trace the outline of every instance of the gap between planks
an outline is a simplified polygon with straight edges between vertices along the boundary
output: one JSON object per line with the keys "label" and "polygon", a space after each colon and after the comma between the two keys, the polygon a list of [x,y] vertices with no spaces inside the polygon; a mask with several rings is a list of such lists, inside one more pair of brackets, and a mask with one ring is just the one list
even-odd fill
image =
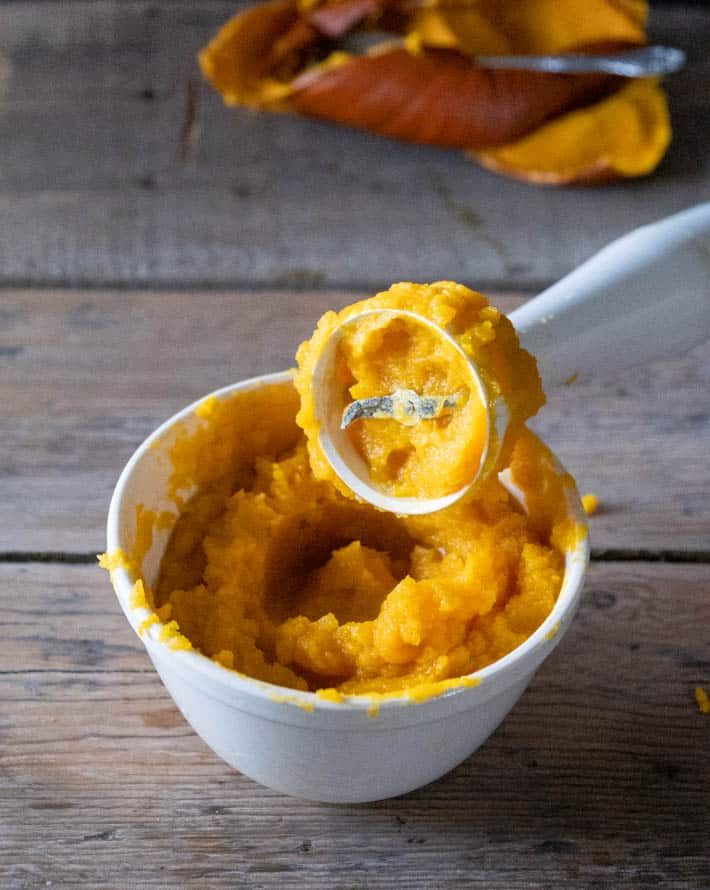
{"label": "gap between planks", "polygon": [[[646,562],[672,564],[710,564],[710,550],[653,549],[613,548],[592,548],[590,557],[592,562],[605,563],[621,563]],[[96,563],[98,554],[93,552],[29,551],[0,551],[0,564],[29,564],[33,563],[87,565]]]}
{"label": "gap between planks", "polygon": [[[108,279],[91,279],[58,277],[28,281],[24,279],[0,279],[0,292],[24,290],[39,291],[63,290],[82,292],[90,291],[131,292],[138,295],[154,293],[181,293],[201,291],[213,291],[219,293],[246,291],[259,293],[285,291],[293,293],[318,293],[340,292],[356,294],[363,292],[370,294],[390,286],[390,281],[374,285],[372,281],[349,279],[341,281],[321,281],[307,273],[275,276],[272,280],[254,282],[247,279],[235,279],[226,281],[171,279],[142,279],[137,282]],[[537,281],[510,279],[475,279],[475,289],[490,296],[512,293],[520,297],[530,298],[542,292],[556,283],[558,279],[548,279]]]}

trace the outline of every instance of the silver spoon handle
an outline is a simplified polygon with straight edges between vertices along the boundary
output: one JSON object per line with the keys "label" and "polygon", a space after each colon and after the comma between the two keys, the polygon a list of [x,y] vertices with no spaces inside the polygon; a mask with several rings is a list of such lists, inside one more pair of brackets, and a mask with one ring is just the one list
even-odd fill
{"label": "silver spoon handle", "polygon": [[606,73],[624,77],[650,77],[673,73],[685,66],[686,54],[678,48],[662,46],[645,46],[637,49],[626,50],[609,54],[591,55],[583,54],[479,56],[475,59],[481,67],[507,69],[514,69],[555,73]]}

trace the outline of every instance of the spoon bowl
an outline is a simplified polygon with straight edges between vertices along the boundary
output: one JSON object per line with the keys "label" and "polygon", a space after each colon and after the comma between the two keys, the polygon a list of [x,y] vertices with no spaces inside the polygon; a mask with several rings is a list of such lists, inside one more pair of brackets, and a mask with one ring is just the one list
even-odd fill
{"label": "spoon bowl", "polygon": [[[373,309],[351,316],[335,329],[323,349],[315,366],[312,383],[315,399],[316,419],[319,424],[319,443],[334,472],[359,498],[381,509],[401,515],[425,514],[446,508],[456,502],[476,485],[486,467],[495,462],[498,444],[503,440],[508,421],[508,412],[504,400],[498,398],[492,408],[487,391],[476,366],[450,333],[429,319],[417,313],[399,309]],[[355,447],[342,419],[348,408],[347,389],[339,383],[336,371],[339,343],[346,332],[365,319],[373,319],[378,317],[389,320],[400,318],[429,329],[449,348],[463,359],[470,373],[469,397],[477,398],[485,410],[486,424],[486,443],[466,485],[446,495],[429,498],[396,496],[373,479],[363,458]],[[491,435],[491,427],[495,427],[496,435]]]}

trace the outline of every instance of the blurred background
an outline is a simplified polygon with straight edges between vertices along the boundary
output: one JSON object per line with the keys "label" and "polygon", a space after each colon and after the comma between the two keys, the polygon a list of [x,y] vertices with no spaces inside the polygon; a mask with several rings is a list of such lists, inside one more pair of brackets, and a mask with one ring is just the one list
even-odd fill
{"label": "blurred background", "polygon": [[689,54],[687,69],[667,80],[674,132],[673,145],[657,172],[647,179],[598,188],[543,189],[503,179],[479,168],[460,152],[402,144],[314,120],[224,108],[220,97],[201,78],[195,56],[231,15],[249,4],[220,0],[23,2],[0,5],[0,283],[178,287],[379,288],[396,279],[425,280],[453,277],[482,288],[535,291],[564,274],[619,233],[699,201],[710,185],[710,154],[707,149],[710,70],[710,6],[698,3],[652,3],[650,41],[683,47]]}

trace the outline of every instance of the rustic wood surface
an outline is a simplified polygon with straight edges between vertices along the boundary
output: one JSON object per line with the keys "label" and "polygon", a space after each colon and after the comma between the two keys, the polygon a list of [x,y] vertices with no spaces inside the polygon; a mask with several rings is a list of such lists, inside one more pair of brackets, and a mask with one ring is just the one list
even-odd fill
{"label": "rustic wood surface", "polygon": [[675,142],[656,176],[641,182],[600,189],[539,190],[492,176],[456,153],[408,146],[312,121],[227,110],[198,76],[194,53],[244,0],[67,0],[0,3],[0,610],[0,888],[337,888],[480,888],[484,890],[660,888],[702,890],[710,886],[709,722],[692,701],[695,684],[710,689],[710,411],[710,351],[707,347],[615,378],[577,384],[554,394],[536,425],[581,483],[601,496],[602,512],[591,521],[594,559],[581,610],[572,628],[509,717],[482,749],[444,779],[403,798],[372,805],[333,807],[297,801],[260,787],[222,764],[183,721],[122,616],[105,575],[94,566],[115,478],[133,449],[162,419],[212,389],[246,376],[285,368],[321,311],[402,279],[458,278],[487,291],[508,311],[618,234],[710,196],[707,124],[710,111],[710,7],[654,5],[652,39],[688,49],[691,65],[669,82]]}
{"label": "rustic wood surface", "polygon": [[651,38],[689,50],[688,69],[668,81],[676,137],[668,156],[655,176],[624,186],[546,190],[495,177],[456,152],[404,145],[311,120],[225,109],[217,95],[200,80],[195,53],[245,0],[147,0],[96,0],[92,2],[3,3],[0,12],[0,282],[51,284],[145,284],[171,286],[381,287],[396,279],[454,278],[487,286],[535,289],[558,278],[618,234],[699,201],[710,194],[710,155],[707,150],[707,123],[710,112],[710,9],[653,6]]}
{"label": "rustic wood surface", "polygon": [[[354,293],[140,293],[24,291],[4,294],[0,335],[0,435],[0,552],[56,551],[82,554],[103,549],[105,516],[112,488],[125,461],[146,435],[168,416],[211,390],[246,377],[291,367],[296,345],[309,334],[323,310],[353,300]],[[603,506],[592,527],[592,543],[597,550],[670,552],[688,556],[710,554],[710,422],[707,394],[710,384],[710,350],[702,346],[687,355],[609,379],[576,385],[554,392],[536,425],[577,478],[582,489],[597,492]],[[509,311],[521,300],[505,295],[495,300]]]}
{"label": "rustic wood surface", "polygon": [[[709,722],[691,700],[694,684],[710,686],[710,600],[710,518],[707,392],[710,360],[706,347],[617,379],[576,385],[553,395],[539,426],[587,487],[599,492],[604,510],[591,521],[596,557],[579,620],[511,716],[483,750],[443,780],[400,800],[362,807],[326,807],[292,800],[259,787],[225,767],[192,732],[175,709],[117,607],[106,577],[90,564],[103,543],[103,524],[112,484],[132,449],[162,418],[225,381],[289,366],[295,346],[324,308],[346,302],[354,293],[6,291],[1,309],[0,372],[0,607],[5,618],[0,665],[0,886],[18,890],[33,887],[211,886],[544,888],[553,886],[701,888],[710,871],[706,840],[710,824],[706,779]],[[504,294],[495,301],[510,311],[522,298]]]}
{"label": "rustic wood surface", "polygon": [[6,890],[51,886],[98,888],[158,887],[263,888],[480,888],[484,890],[547,890],[551,888],[701,888],[708,887],[710,815],[707,784],[709,718],[700,715],[693,700],[693,686],[709,677],[710,565],[594,564],[578,619],[507,720],[478,753],[440,781],[400,799],[361,806],[327,806],[298,801],[264,789],[225,766],[188,727],[163,688],[140,643],[126,624],[103,573],[91,566],[0,566],[0,595],[5,637],[0,653],[0,885]]}

